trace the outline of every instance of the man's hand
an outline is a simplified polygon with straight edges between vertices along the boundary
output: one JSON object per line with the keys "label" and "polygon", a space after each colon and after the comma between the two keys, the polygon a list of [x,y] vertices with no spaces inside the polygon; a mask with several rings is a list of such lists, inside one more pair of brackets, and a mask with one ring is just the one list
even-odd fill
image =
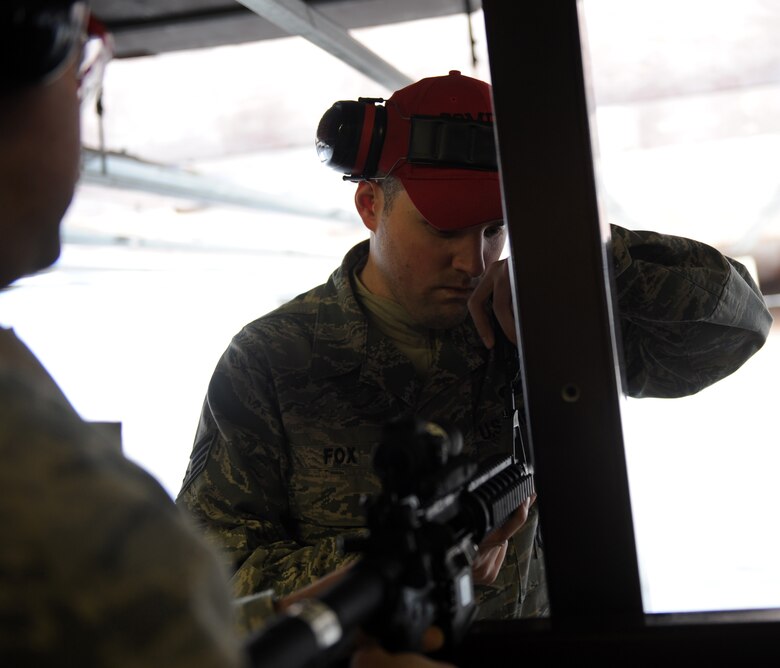
{"label": "man's hand", "polygon": [[495,343],[495,337],[487,304],[492,294],[492,309],[501,328],[509,340],[516,345],[517,341],[508,264],[507,260],[500,260],[490,265],[469,299],[468,307],[478,332],[487,348],[492,349]]}
{"label": "man's hand", "polygon": [[[435,661],[419,653],[404,652],[395,654],[388,652],[378,645],[370,643],[359,646],[352,656],[349,668],[454,668],[452,664]],[[422,652],[432,652],[442,647],[444,642],[444,635],[438,627],[430,627],[424,634],[422,644]]]}
{"label": "man's hand", "polygon": [[527,520],[530,508],[536,498],[535,494],[525,500],[522,504],[501,527],[497,528],[485,537],[478,547],[478,554],[472,567],[473,580],[475,584],[490,584],[494,582],[503,563],[508,546],[508,541],[523,525]]}

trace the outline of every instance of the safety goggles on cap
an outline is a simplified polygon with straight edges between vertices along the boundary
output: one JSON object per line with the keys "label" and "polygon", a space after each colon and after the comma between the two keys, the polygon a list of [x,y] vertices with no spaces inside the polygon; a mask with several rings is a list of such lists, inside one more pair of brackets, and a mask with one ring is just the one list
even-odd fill
{"label": "safety goggles on cap", "polygon": [[97,19],[94,15],[90,15],[87,25],[82,50],[78,74],[80,101],[84,103],[100,94],[106,65],[111,59],[113,55],[113,42],[104,24]]}

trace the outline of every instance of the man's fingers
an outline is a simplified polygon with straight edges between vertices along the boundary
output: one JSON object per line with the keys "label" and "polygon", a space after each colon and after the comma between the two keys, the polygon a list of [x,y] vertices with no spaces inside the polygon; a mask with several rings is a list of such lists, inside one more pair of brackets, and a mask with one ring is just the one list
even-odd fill
{"label": "man's fingers", "polygon": [[374,641],[367,640],[353,652],[350,664],[350,668],[454,668],[452,664],[436,661],[425,656],[424,653],[432,652],[444,646],[444,634],[440,628],[434,626],[427,629],[423,635],[421,653],[404,652],[396,654],[386,651]]}
{"label": "man's fingers", "polygon": [[422,639],[422,652],[432,652],[439,649],[444,645],[445,637],[443,632],[439,627],[431,626],[425,632]]}
{"label": "man's fingers", "polygon": [[508,265],[507,260],[500,260],[490,265],[472,294],[468,302],[468,307],[476,328],[487,348],[492,348],[495,343],[495,335],[490,314],[486,306],[492,295],[492,310],[501,328],[510,341],[517,344],[512,296]]}
{"label": "man's fingers", "polygon": [[533,495],[527,498],[507,520],[503,525],[495,529],[485,537],[480,545],[480,549],[485,549],[501,543],[512,537],[523,525],[527,520],[531,505],[537,496]]}
{"label": "man's fingers", "polygon": [[472,574],[475,584],[491,584],[496,578],[504,561],[509,544],[505,541],[501,543],[484,550],[480,546],[480,553],[472,568]]}
{"label": "man's fingers", "polygon": [[517,345],[517,340],[511,287],[508,270],[508,264],[504,261],[494,282],[493,297],[493,309],[499,324],[504,333],[511,342]]}
{"label": "man's fingers", "polygon": [[493,282],[491,278],[492,265],[468,300],[468,308],[478,333],[487,348],[492,348],[494,344],[494,334],[488,310],[486,308],[486,304],[493,292]]}
{"label": "man's fingers", "polygon": [[508,548],[508,541],[523,525],[527,520],[530,509],[536,498],[535,494],[527,498],[507,520],[504,524],[493,531],[484,538],[478,547],[477,557],[472,567],[472,575],[476,584],[490,584],[495,580],[502,565]]}

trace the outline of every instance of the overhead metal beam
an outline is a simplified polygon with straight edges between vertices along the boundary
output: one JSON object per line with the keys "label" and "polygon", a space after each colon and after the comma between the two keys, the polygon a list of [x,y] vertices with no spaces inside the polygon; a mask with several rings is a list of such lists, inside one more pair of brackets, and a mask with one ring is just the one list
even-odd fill
{"label": "overhead metal beam", "polygon": [[301,36],[386,88],[393,91],[413,83],[412,79],[398,70],[350,35],[347,31],[301,0],[237,0],[243,5],[268,21],[283,29],[291,35]]}
{"label": "overhead metal beam", "polygon": [[354,221],[354,215],[346,211],[291,201],[290,198],[252,190],[176,167],[145,162],[129,156],[115,153],[106,153],[83,147],[81,179],[84,183],[189,200],[206,204],[223,205],[301,216],[348,222]]}

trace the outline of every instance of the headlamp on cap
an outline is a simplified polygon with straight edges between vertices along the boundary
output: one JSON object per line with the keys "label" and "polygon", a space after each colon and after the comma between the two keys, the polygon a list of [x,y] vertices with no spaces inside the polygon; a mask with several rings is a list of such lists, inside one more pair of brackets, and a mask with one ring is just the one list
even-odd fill
{"label": "headlamp on cap", "polygon": [[357,181],[376,178],[379,160],[383,146],[386,126],[386,108],[378,104],[385,101],[381,98],[360,98],[356,101],[338,101],[323,115],[318,125],[315,145],[321,162],[347,175],[345,179]]}

